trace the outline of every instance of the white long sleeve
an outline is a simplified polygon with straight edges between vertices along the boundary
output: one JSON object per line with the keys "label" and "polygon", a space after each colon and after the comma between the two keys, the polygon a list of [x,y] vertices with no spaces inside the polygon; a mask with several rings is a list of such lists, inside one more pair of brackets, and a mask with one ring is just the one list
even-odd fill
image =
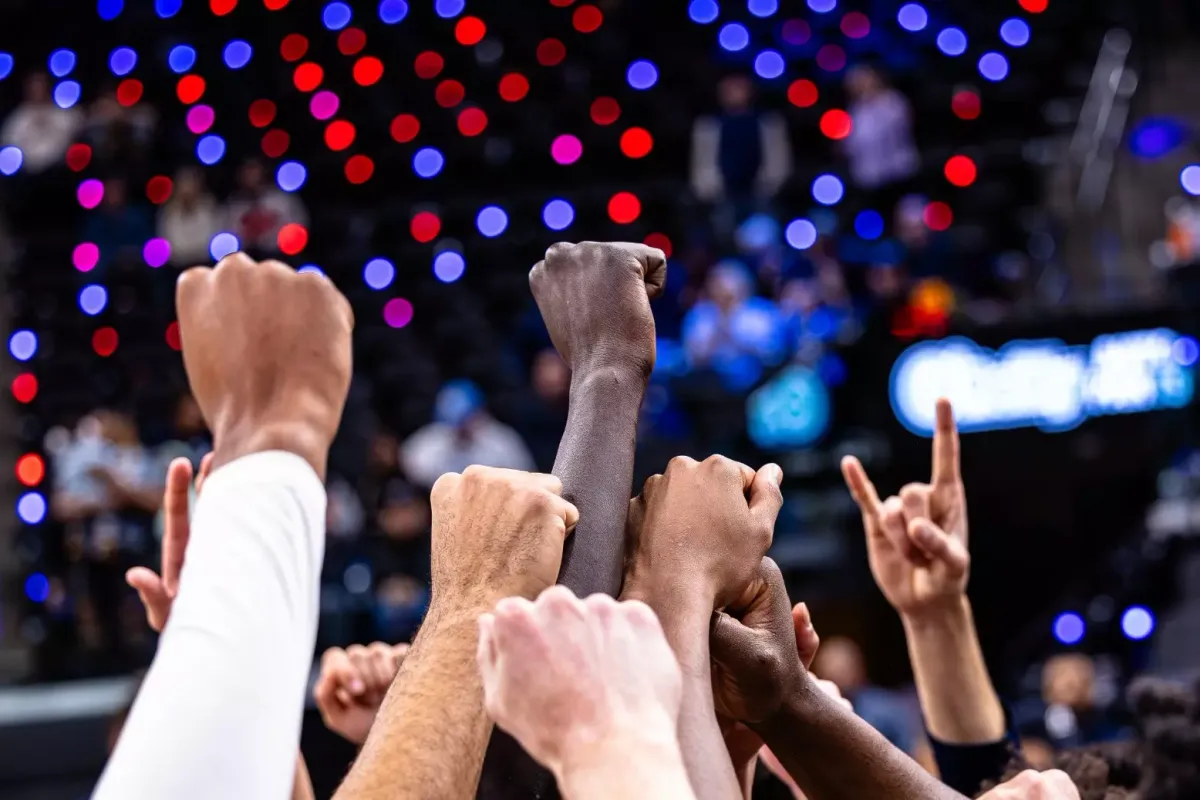
{"label": "white long sleeve", "polygon": [[319,578],[324,551],[326,492],[309,463],[289,452],[265,452],[247,456],[218,469],[206,482],[193,519],[179,591],[153,663],[137,697],[121,737],[96,790],[93,800],[242,800],[285,800],[291,791],[305,694],[317,626]]}

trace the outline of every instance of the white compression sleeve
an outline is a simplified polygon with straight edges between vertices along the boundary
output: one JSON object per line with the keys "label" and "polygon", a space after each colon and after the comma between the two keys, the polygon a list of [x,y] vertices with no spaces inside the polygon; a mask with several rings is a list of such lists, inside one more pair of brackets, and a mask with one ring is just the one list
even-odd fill
{"label": "white compression sleeve", "polygon": [[312,466],[298,456],[283,452],[264,452],[243,457],[217,470],[207,479],[193,519],[179,591],[155,658],[136,699],[119,742],[94,795],[94,800],[194,800],[224,799],[285,800],[291,790],[305,695],[317,628],[319,578],[324,551],[326,493]]}

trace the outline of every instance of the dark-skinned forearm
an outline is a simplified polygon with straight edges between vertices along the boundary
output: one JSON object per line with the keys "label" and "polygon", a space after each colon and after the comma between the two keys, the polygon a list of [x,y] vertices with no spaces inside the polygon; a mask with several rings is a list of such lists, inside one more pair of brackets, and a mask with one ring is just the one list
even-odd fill
{"label": "dark-skinned forearm", "polygon": [[811,677],[807,676],[781,712],[766,722],[752,726],[806,794],[818,800],[858,800],[862,798],[921,798],[925,800],[960,800],[963,796],[938,781],[866,723],[820,689]]}

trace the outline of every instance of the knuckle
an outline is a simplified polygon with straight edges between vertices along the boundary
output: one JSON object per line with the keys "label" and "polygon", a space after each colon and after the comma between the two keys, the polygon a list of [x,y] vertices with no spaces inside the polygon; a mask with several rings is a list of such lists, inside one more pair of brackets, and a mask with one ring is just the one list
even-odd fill
{"label": "knuckle", "polygon": [[351,659],[361,658],[367,654],[367,648],[359,644],[354,644],[345,649],[347,654]]}
{"label": "knuckle", "polygon": [[569,256],[576,246],[573,243],[561,241],[553,244],[546,250],[544,258],[547,268],[553,266],[553,263]]}
{"label": "knuckle", "polygon": [[918,483],[909,483],[900,490],[899,496],[902,502],[907,502],[920,501],[924,499],[929,491],[926,485]]}
{"label": "knuckle", "polygon": [[693,469],[698,466],[698,462],[687,456],[674,456],[668,463],[666,474],[674,472],[689,470]]}
{"label": "knuckle", "polygon": [[431,490],[431,502],[438,503],[447,496],[456,492],[463,478],[460,474],[451,472],[452,473],[445,473],[436,480]]}

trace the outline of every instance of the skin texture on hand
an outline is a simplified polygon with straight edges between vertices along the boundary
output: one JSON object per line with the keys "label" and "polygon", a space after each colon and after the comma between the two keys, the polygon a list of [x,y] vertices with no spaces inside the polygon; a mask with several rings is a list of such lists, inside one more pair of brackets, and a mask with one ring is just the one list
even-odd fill
{"label": "skin texture on hand", "polygon": [[967,511],[959,457],[959,437],[949,401],[938,400],[933,448],[933,472],[929,484],[909,484],[882,503],[858,459],[848,458],[841,463],[845,480],[862,513],[871,570],[880,589],[902,618],[923,714],[930,734],[944,743],[975,744],[1000,741],[1006,735],[1003,708],[988,675],[966,595],[969,567]]}
{"label": "skin texture on hand", "polygon": [[410,649],[410,645],[406,643],[391,645],[381,642],[375,642],[367,646],[353,645],[348,648],[329,648],[322,656],[319,676],[313,688],[314,699],[326,727],[356,745],[363,745],[383,700]]}
{"label": "skin texture on hand", "polygon": [[1079,800],[1080,796],[1077,788],[1066,773],[1056,770],[1041,772],[1026,770],[1007,782],[982,795],[978,800]]}

